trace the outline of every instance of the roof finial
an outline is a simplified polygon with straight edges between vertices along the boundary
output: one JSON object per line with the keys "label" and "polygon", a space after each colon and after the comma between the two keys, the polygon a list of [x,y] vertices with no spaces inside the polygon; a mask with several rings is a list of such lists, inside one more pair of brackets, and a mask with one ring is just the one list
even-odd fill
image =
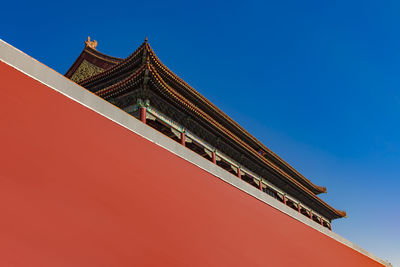
{"label": "roof finial", "polygon": [[95,40],[91,41],[90,38],[90,37],[89,35],[87,41],[85,41],[86,46],[90,47],[91,48],[96,50],[97,45],[97,41]]}
{"label": "roof finial", "polygon": [[145,38],[144,42],[147,43],[148,41],[148,37],[146,35]]}

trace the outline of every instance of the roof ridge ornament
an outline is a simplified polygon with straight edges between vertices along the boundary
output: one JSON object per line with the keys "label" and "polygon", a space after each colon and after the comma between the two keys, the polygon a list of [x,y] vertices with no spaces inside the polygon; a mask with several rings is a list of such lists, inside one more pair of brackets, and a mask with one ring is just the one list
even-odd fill
{"label": "roof ridge ornament", "polygon": [[90,38],[90,37],[89,35],[87,41],[85,41],[86,46],[91,48],[95,50],[96,50],[97,45],[97,41],[95,40],[91,41]]}
{"label": "roof ridge ornament", "polygon": [[145,38],[144,42],[147,43],[148,41],[148,37],[146,35]]}

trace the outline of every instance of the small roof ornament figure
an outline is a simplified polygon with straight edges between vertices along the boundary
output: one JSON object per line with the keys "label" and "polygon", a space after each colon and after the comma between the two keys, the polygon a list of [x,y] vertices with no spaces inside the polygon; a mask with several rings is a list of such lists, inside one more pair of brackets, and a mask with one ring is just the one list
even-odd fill
{"label": "small roof ornament figure", "polygon": [[97,41],[95,40],[91,41],[89,35],[87,41],[85,41],[86,46],[90,47],[91,48],[96,50],[97,45]]}

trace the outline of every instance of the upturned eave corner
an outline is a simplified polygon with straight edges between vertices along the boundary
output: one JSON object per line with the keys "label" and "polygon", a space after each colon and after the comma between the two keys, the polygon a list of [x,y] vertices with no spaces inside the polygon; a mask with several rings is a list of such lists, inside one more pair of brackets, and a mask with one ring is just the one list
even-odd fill
{"label": "upturned eave corner", "polygon": [[[142,44],[146,49],[147,55],[150,55],[158,68],[164,72],[159,76],[169,76],[173,80],[192,93],[193,97],[195,97],[208,106],[227,121],[230,125],[236,128],[243,134],[248,137],[269,154],[273,158],[274,158],[284,166],[288,168],[293,174],[294,179],[300,180],[305,185],[315,194],[325,193],[327,192],[326,187],[316,185],[306,178],[296,170],[292,166],[277,155],[242,127],[238,123],[234,121],[227,115],[187,83],[173,72],[161,61],[148,42],[147,41]],[[262,157],[260,154],[258,157]]]}
{"label": "upturned eave corner", "polygon": [[[80,85],[87,88],[98,88],[97,86],[107,79],[115,80],[116,82],[93,92],[107,100],[133,89],[132,85],[137,89],[143,90],[149,79],[152,79],[152,85],[157,87],[158,92],[181,108],[206,121],[213,127],[219,131],[225,137],[234,141],[252,156],[273,170],[278,175],[280,175],[290,183],[323,206],[326,212],[334,219],[346,216],[346,213],[335,209],[326,203],[316,195],[320,193],[327,193],[326,187],[315,185],[264,145],[203,96],[174,73],[161,62],[150,45],[146,36],[144,41],[131,55],[124,59],[119,59],[119,61],[103,71],[79,82]],[[78,59],[74,64],[85,54],[91,53],[95,55],[99,58],[107,59],[112,57],[102,54],[96,50],[86,45]],[[260,146],[269,156],[267,157],[259,153]],[[208,110],[213,110],[212,115]]]}
{"label": "upturned eave corner", "polygon": [[327,188],[323,186],[316,186],[317,190],[318,188],[319,193],[327,193]]}

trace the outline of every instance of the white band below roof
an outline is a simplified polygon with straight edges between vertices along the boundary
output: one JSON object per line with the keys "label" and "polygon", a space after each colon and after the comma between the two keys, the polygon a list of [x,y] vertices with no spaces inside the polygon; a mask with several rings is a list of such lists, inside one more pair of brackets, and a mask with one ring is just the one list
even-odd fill
{"label": "white band below roof", "polygon": [[215,165],[211,162],[153,129],[146,125],[127,113],[116,107],[46,66],[0,39],[0,60],[45,85],[73,100],[144,138],[158,145],[226,182],[295,219],[349,247],[386,266],[393,266],[384,261],[341,236],[310,220],[303,215],[282,203],[274,200],[266,194]]}

